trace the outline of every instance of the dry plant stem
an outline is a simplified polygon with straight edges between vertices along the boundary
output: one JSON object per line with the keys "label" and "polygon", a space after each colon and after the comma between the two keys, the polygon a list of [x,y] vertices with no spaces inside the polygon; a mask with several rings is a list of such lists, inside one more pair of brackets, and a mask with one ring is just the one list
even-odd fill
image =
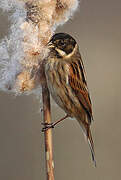
{"label": "dry plant stem", "polygon": [[[45,154],[46,164],[47,176],[47,180],[54,180],[54,169],[53,154],[52,136],[52,130],[51,128],[49,129],[44,132],[45,142]],[[43,86],[42,84],[42,91],[43,105],[43,109],[44,123],[49,123],[47,124],[51,123],[51,118],[50,103],[50,96],[46,82]]]}

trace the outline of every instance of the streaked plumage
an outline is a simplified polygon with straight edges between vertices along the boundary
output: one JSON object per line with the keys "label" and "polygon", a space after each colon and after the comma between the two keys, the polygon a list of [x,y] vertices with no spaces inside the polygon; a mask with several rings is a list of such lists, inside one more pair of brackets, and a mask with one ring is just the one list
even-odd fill
{"label": "streaked plumage", "polygon": [[92,116],[92,107],[89,93],[86,80],[85,77],[85,72],[84,67],[79,50],[78,46],[75,40],[70,35],[63,33],[59,33],[54,35],[48,44],[48,46],[50,50],[50,52],[45,64],[45,71],[49,90],[53,98],[58,105],[71,117],[75,117],[78,121],[87,137],[90,147],[93,161],[95,162],[94,155],[94,146],[90,128],[91,122],[93,117]]}

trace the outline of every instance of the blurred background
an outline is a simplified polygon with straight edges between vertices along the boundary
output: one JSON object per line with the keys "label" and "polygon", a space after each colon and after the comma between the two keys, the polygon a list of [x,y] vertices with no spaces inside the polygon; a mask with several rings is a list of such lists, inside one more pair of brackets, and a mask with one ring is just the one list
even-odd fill
{"label": "blurred background", "polygon": [[[121,178],[121,108],[121,28],[121,0],[90,0],[83,0],[78,10],[73,18],[66,24],[58,29],[57,32],[66,32],[75,37],[80,47],[80,51],[84,62],[87,75],[88,84],[93,104],[94,123],[92,123],[92,133],[94,138],[97,164],[97,168],[95,168],[91,160],[89,148],[83,136],[81,129],[76,120],[67,119],[53,130],[54,155],[55,165],[55,180],[66,180],[64,179],[75,180],[112,180]],[[33,95],[16,97],[12,95],[0,92],[0,163],[0,179],[5,180],[46,180],[44,154],[44,135],[40,132],[42,119],[39,112],[40,108],[40,100]],[[9,26],[8,15],[4,12],[0,11],[0,39],[7,35]],[[61,109],[52,102],[52,119],[55,121],[64,116],[64,112]]]}

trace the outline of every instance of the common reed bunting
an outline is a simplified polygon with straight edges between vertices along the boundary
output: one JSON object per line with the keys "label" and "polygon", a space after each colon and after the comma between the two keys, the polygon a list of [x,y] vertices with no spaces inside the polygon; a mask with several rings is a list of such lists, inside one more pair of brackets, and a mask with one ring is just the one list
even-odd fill
{"label": "common reed bunting", "polygon": [[[92,158],[96,166],[96,163],[94,153],[94,146],[90,128],[91,123],[93,118],[92,113],[92,106],[90,97],[89,93],[85,76],[85,72],[84,67],[81,56],[79,50],[78,44],[76,43],[75,39],[68,34],[64,33],[56,33],[51,39],[48,44],[50,51],[45,63],[45,71],[48,87],[51,94],[56,103],[67,113],[66,117],[60,120],[60,121],[68,117],[76,118],[83,130],[86,135],[91,150]],[[50,127],[54,127],[59,121],[57,123],[53,123]],[[46,130],[46,125],[45,128]]]}

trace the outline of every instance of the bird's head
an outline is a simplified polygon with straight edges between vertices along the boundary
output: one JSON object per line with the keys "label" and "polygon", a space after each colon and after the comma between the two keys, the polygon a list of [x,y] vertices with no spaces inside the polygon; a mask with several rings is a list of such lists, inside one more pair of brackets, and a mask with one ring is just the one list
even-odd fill
{"label": "bird's head", "polygon": [[63,33],[58,33],[54,35],[51,39],[48,44],[49,50],[50,48],[50,53],[54,53],[54,55],[55,55],[59,58],[67,57],[68,56],[74,53],[72,52],[74,51],[77,44],[73,37],[72,38],[69,34]]}

